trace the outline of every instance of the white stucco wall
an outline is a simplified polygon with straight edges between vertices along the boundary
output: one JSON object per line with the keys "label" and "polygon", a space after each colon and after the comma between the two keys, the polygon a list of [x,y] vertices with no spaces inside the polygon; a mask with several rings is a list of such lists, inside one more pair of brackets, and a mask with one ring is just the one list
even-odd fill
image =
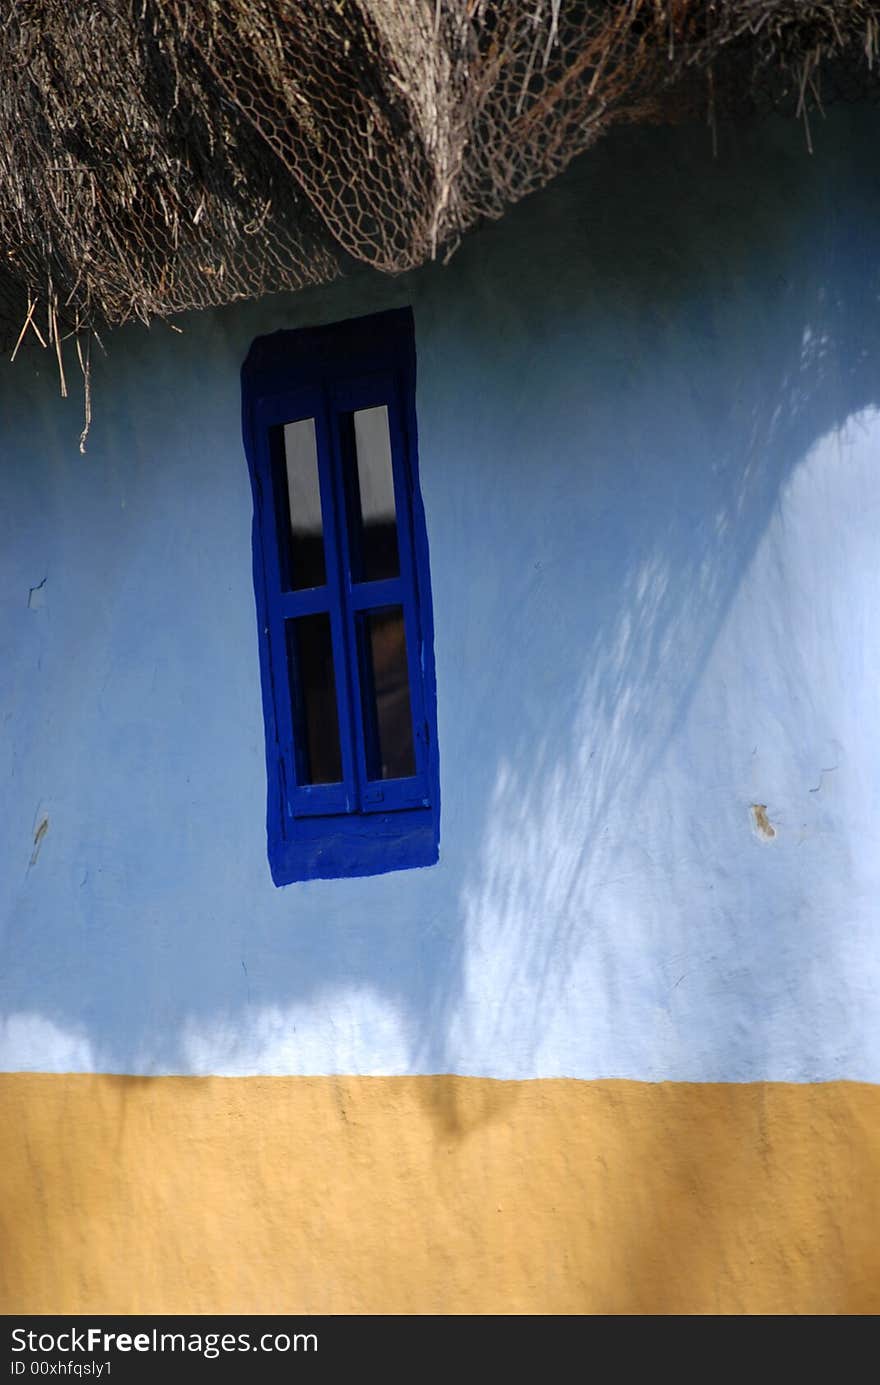
{"label": "white stucco wall", "polygon": [[[876,111],[838,111],[815,133],[811,158],[794,123],[726,133],[715,161],[705,131],[650,131],[611,138],[555,185],[467,241],[452,262],[393,282],[364,274],[324,290],[182,319],[182,336],[160,326],[117,332],[94,369],[95,420],[86,458],[79,456],[77,403],[59,401],[52,362],[36,349],[0,373],[0,936],[0,1067],[7,1070],[215,1073],[417,1072],[703,1080],[880,1078],[880,721],[880,320]],[[409,303],[416,315],[420,468],[431,549],[442,791],[441,864],[425,871],[273,888],[266,863],[263,740],[250,552],[251,501],[240,436],[238,369],[255,335]]]}

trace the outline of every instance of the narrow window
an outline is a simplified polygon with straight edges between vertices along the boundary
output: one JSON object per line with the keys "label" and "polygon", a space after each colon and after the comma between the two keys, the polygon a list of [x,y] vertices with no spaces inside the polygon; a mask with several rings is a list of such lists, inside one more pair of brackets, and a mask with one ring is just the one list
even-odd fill
{"label": "narrow window", "polygon": [[426,532],[418,483],[413,316],[406,309],[318,329],[278,334],[255,342],[243,369],[243,432],[254,492],[254,569],[266,734],[268,858],[276,885],[304,879],[369,874],[435,862],[439,843],[439,787],[431,603]]}

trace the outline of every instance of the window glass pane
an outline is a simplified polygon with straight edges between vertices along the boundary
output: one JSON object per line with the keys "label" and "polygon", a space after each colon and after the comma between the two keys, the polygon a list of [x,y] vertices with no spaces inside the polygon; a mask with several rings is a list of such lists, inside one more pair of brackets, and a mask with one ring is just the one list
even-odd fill
{"label": "window glass pane", "polygon": [[342,768],[331,629],[329,613],[322,613],[286,621],[287,654],[292,698],[297,765],[297,779],[300,784],[321,784],[342,782]]}
{"label": "window glass pane", "polygon": [[298,590],[326,585],[326,574],[315,424],[313,418],[284,424],[282,429],[283,467],[281,474],[283,494],[279,502],[279,517],[281,528],[282,563],[286,568],[287,589]]}
{"label": "window glass pane", "polygon": [[354,581],[373,581],[398,576],[400,571],[398,548],[391,448],[387,407],[383,405],[357,411],[349,416],[349,442],[354,461],[354,477],[349,476],[352,576]]}
{"label": "window glass pane", "polygon": [[360,663],[364,718],[364,734],[368,779],[408,778],[416,773],[412,718],[404,620],[402,606],[391,606],[361,613],[358,617]]}

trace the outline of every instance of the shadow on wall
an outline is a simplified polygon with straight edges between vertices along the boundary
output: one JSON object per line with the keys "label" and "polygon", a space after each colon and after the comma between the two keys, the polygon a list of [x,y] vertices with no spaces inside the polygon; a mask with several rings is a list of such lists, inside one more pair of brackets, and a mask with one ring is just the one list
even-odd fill
{"label": "shadow on wall", "polygon": [[[59,848],[67,886],[39,895],[57,816],[11,908],[8,942],[28,935],[31,962],[6,980],[11,1022],[71,1034],[68,1066],[115,1071],[459,1072],[495,1076],[771,1077],[778,1055],[753,1011],[802,1000],[811,960],[834,944],[793,865],[781,883],[747,831],[751,770],[725,732],[733,700],[756,688],[756,719],[766,731],[789,694],[770,685],[784,663],[771,610],[752,671],[720,661],[703,687],[734,603],[795,471],[818,443],[880,403],[880,285],[874,233],[879,209],[871,113],[833,119],[812,161],[793,126],[744,129],[714,163],[703,131],[652,131],[613,137],[555,185],[466,242],[453,262],[391,285],[364,275],[325,291],[195,319],[185,340],[208,402],[175,409],[180,366],[164,343],[123,332],[100,380],[91,456],[63,484],[113,488],[126,446],[136,455],[138,548],[124,554],[128,590],[151,587],[170,563],[185,641],[133,625],[122,607],[108,616],[122,670],[100,710],[113,757],[134,786],[158,756],[167,783],[182,784],[186,736],[205,766],[223,745],[223,772],[160,802],[136,800],[152,826],[146,853],[131,817],[108,822],[108,786],[92,769],[88,736],[73,750],[65,810],[86,823],[85,840]],[[229,626],[197,629],[205,660],[221,670],[239,615],[254,667],[205,703],[192,664],[193,625],[205,612],[187,596],[206,582],[183,540],[193,503],[210,533],[219,467],[237,468],[233,494],[246,485],[233,398],[214,409],[256,332],[373,309],[412,300],[419,341],[421,464],[432,551],[444,796],[441,867],[388,879],[319,883],[273,893],[253,828],[215,820],[232,784],[248,783],[241,811],[262,822],[259,713],[250,592],[230,596]],[[150,379],[164,427],[162,448],[137,410],[138,379]],[[244,581],[243,527],[220,512],[212,562],[227,541]],[[828,765],[820,715],[812,720],[804,772]],[[467,1129],[446,1096],[434,1113],[443,1132]],[[143,712],[143,680],[127,671],[152,669],[155,720]],[[246,753],[229,744],[241,705],[249,717]],[[83,708],[69,708],[74,742]],[[805,1011],[803,1043],[816,1043]]]}
{"label": "shadow on wall", "polygon": [[[457,626],[439,629],[440,661],[462,656],[473,677],[459,679],[441,731],[448,764],[469,765],[467,746],[482,747],[467,787],[480,804],[479,839],[468,802],[455,866],[463,879],[458,946],[417,1055],[427,1070],[726,1080],[853,1075],[865,1036],[845,1034],[825,1005],[826,1034],[816,1033],[815,970],[825,998],[852,994],[834,959],[848,945],[838,926],[854,883],[845,821],[826,817],[814,785],[844,752],[834,738],[836,687],[798,646],[805,632],[785,625],[787,572],[752,568],[771,522],[782,524],[795,471],[810,458],[819,474],[813,508],[830,503],[795,540],[839,550],[851,536],[836,528],[851,487],[853,441],[877,440],[880,393],[880,275],[871,242],[879,189],[857,139],[835,169],[805,170],[767,130],[754,129],[717,165],[679,135],[622,141],[593,155],[580,211],[548,227],[538,199],[517,214],[554,267],[509,272],[502,295],[479,241],[464,250],[470,290],[439,316],[427,372],[454,353],[460,381],[480,394],[475,412],[447,415],[442,440],[430,444],[444,460],[446,486],[465,497],[454,521],[467,549],[491,555],[493,608],[469,601],[470,567],[447,602]],[[789,816],[809,850],[781,862],[757,847],[749,815],[753,794],[766,781],[800,795]],[[717,647],[750,572],[747,606],[755,625]],[[493,456],[491,480],[481,469],[478,504],[468,494],[474,457]],[[500,402],[485,383],[501,375],[524,383]],[[572,295],[566,273],[581,255],[590,271]],[[836,830],[838,840],[817,857],[812,837]],[[827,560],[821,553],[812,572],[818,604]],[[521,504],[536,474],[543,488]]]}

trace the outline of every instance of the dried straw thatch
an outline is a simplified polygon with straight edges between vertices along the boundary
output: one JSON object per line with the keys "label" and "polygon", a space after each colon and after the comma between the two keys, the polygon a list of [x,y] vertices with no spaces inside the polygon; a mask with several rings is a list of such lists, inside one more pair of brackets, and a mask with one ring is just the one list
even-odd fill
{"label": "dried straw thatch", "polygon": [[7,0],[0,49],[0,318],[15,339],[25,323],[62,357],[60,339],[73,334],[80,352],[92,331],[133,318],[149,319],[330,279],[352,259],[389,271],[405,270],[449,249],[479,218],[499,216],[511,203],[547,181],[616,122],[675,118],[697,112],[711,122],[729,105],[785,103],[806,120],[831,84],[873,83],[880,32],[880,3],[870,0],[385,0]]}

